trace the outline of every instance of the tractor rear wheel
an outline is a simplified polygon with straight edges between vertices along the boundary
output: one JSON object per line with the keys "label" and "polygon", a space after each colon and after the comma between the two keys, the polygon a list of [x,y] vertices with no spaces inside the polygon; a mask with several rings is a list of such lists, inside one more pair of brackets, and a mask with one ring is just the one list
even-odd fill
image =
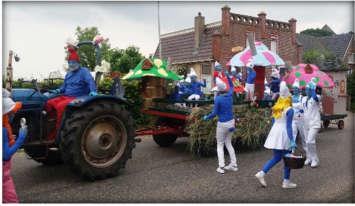
{"label": "tractor rear wheel", "polygon": [[61,134],[60,148],[62,152],[62,156],[64,161],[69,164],[74,171],[91,180],[102,179],[118,175],[120,169],[125,167],[127,160],[132,157],[132,151],[135,146],[134,135],[135,137],[134,122],[129,112],[125,110],[124,106],[115,102],[107,101],[100,101],[86,106],[75,112],[65,120],[65,125]]}

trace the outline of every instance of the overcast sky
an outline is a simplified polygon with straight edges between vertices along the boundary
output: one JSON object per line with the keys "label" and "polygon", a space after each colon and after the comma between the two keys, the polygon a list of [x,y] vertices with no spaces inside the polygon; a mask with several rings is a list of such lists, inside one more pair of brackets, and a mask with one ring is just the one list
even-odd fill
{"label": "overcast sky", "polygon": [[[21,58],[20,62],[14,62],[14,75],[15,79],[22,77],[28,78],[32,77],[41,78],[47,77],[50,71],[62,70],[65,56],[64,51],[65,42],[68,37],[74,37],[76,26],[86,27],[93,26],[98,27],[101,34],[110,39],[111,47],[125,48],[130,45],[138,46],[141,52],[147,56],[155,51],[158,41],[157,2],[54,2],[4,2],[3,7],[3,69],[7,63],[7,57],[9,49],[14,50]],[[297,33],[307,28],[317,28],[327,24],[337,33],[345,33],[353,30],[353,2],[230,2],[160,2],[161,34],[182,29],[193,27],[194,16],[200,11],[205,18],[206,23],[220,21],[222,7],[227,4],[231,7],[231,12],[255,16],[261,11],[265,11],[268,18],[287,22],[292,17],[297,19]]]}

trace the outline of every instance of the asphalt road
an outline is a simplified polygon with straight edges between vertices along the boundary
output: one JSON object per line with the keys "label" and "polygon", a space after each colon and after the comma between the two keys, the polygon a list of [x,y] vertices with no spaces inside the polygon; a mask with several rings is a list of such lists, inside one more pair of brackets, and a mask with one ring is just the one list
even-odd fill
{"label": "asphalt road", "polygon": [[217,157],[205,158],[193,158],[186,149],[187,139],[181,138],[171,148],[160,148],[153,141],[151,137],[145,137],[142,142],[138,143],[133,155],[133,159],[129,160],[126,167],[118,177],[94,182],[87,182],[69,171],[65,165],[47,167],[27,159],[24,153],[18,152],[13,159],[13,175],[20,202],[29,203],[76,203],[87,202],[91,203],[100,202],[110,203],[127,202],[272,202],[351,202],[354,194],[353,142],[353,134],[354,122],[352,117],[348,117],[345,121],[345,130],[338,130],[335,126],[320,133],[318,140],[318,148],[321,164],[317,169],[306,168],[297,170],[292,170],[291,179],[298,184],[298,188],[289,190],[281,189],[282,163],[272,169],[267,176],[268,188],[261,188],[254,175],[272,155],[271,151],[264,149],[260,151],[237,153],[239,171],[231,172],[221,175],[215,172],[217,161]]}

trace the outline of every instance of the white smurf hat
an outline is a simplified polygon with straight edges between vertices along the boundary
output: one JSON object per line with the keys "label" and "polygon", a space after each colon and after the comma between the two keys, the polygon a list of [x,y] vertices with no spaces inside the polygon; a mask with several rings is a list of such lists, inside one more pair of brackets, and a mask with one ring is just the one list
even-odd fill
{"label": "white smurf hat", "polygon": [[197,77],[197,75],[194,69],[192,68],[190,68],[190,74],[189,72],[188,77],[192,77],[193,76]]}
{"label": "white smurf hat", "polygon": [[280,77],[279,71],[277,69],[273,68],[272,70],[271,77],[278,78]]}
{"label": "white smurf hat", "polygon": [[300,84],[298,79],[296,79],[292,86],[294,88],[300,88]]}
{"label": "white smurf hat", "polygon": [[217,76],[216,80],[216,84],[218,92],[219,91],[225,91],[227,87],[225,83],[219,78]]}
{"label": "white smurf hat", "polygon": [[290,93],[285,81],[282,81],[280,84],[280,96],[284,98],[288,97],[289,95],[290,97]]}
{"label": "white smurf hat", "polygon": [[10,92],[3,88],[3,103],[2,107],[3,115],[7,114],[8,113],[12,110],[13,110],[16,104],[10,97]]}
{"label": "white smurf hat", "polygon": [[77,41],[70,37],[68,39],[67,37],[66,44],[73,46],[75,46],[76,47],[78,43]]}

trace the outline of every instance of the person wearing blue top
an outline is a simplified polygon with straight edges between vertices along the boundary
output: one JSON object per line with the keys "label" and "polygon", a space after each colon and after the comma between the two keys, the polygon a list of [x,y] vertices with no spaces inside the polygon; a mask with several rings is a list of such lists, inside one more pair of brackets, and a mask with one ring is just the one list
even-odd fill
{"label": "person wearing blue top", "polygon": [[76,51],[76,47],[72,45],[68,45],[68,50],[69,54],[68,59],[68,71],[65,77],[63,85],[59,89],[53,90],[51,92],[60,95],[47,101],[45,108],[47,112],[52,118],[56,118],[56,129],[55,129],[49,133],[49,139],[52,140],[56,137],[57,131],[61,124],[61,119],[67,105],[73,100],[77,97],[84,96],[96,96],[97,94],[96,84],[88,69],[80,65],[80,59]]}
{"label": "person wearing blue top", "polygon": [[[13,179],[11,175],[11,158],[24,142],[27,134],[27,128],[24,118],[21,122],[21,126],[18,137],[15,141],[13,136],[11,134],[11,125],[7,125],[3,123],[2,135],[3,141],[2,146],[2,150],[3,166],[2,164],[3,172],[2,190],[3,192],[3,203],[18,203],[18,200],[14,184]],[[22,104],[15,103],[10,97],[10,93],[6,92],[5,93],[3,89],[3,103],[2,107],[3,115],[3,119],[8,115],[16,113],[16,111],[20,110]]]}
{"label": "person wearing blue top", "polygon": [[273,70],[271,76],[270,89],[272,93],[272,100],[276,100],[278,98],[280,90],[280,82],[281,84],[280,76],[278,70],[274,69]]}
{"label": "person wearing blue top", "polygon": [[75,65],[74,67],[75,68],[68,71],[65,77],[64,82],[58,90],[57,89],[58,93],[66,96],[70,96],[77,97],[89,95],[92,96],[96,96],[97,94],[96,84],[90,72],[87,68],[83,67],[82,67],[76,62],[69,61],[69,67],[72,68],[73,66],[70,65]]}
{"label": "person wearing blue top", "polygon": [[[209,114],[204,116],[203,119],[206,121],[218,116],[218,120],[216,132],[218,162],[219,165],[216,171],[224,175],[224,169],[234,171],[238,170],[236,159],[235,151],[232,145],[231,140],[232,135],[235,130],[235,121],[233,113],[233,84],[228,74],[227,76],[229,85],[229,89],[230,90],[226,91],[227,86],[220,78],[216,78],[216,82],[218,93],[214,101],[214,106],[213,111]],[[231,161],[229,165],[225,166],[224,151],[224,145],[227,148]]]}
{"label": "person wearing blue top", "polygon": [[[264,176],[268,173],[271,168],[281,161],[283,156],[288,154],[297,147],[293,137],[292,128],[292,123],[294,112],[292,108],[292,103],[291,96],[285,82],[282,82],[280,86],[280,96],[275,104],[272,109],[272,127],[265,142],[264,147],[273,150],[273,157],[263,166],[262,170],[258,172],[255,176],[263,187],[267,186]],[[284,169],[284,175],[282,184],[282,188],[288,189],[297,187],[298,186],[290,181],[290,173],[291,169],[285,165],[283,171]]]}
{"label": "person wearing blue top", "polygon": [[315,79],[313,79],[306,85],[306,96],[302,98],[302,102],[304,113],[304,130],[307,148],[306,153],[307,158],[305,162],[305,166],[310,164],[312,168],[318,167],[320,162],[317,154],[316,143],[316,137],[321,127],[321,121],[320,108],[321,96],[316,93],[316,88]]}
{"label": "person wearing blue top", "polygon": [[304,128],[304,113],[302,103],[302,95],[300,91],[300,86],[299,81],[300,80],[296,79],[292,86],[292,94],[293,92],[292,99],[292,107],[294,111],[294,115],[292,125],[294,139],[296,140],[297,136],[297,134],[300,134],[302,145],[303,148],[307,155],[307,149],[305,137]]}
{"label": "person wearing blue top", "polygon": [[247,67],[247,77],[245,85],[245,89],[247,90],[247,99],[249,100],[253,100],[254,98],[255,85],[256,73],[254,69],[252,64],[248,64]]}
{"label": "person wearing blue top", "polygon": [[188,98],[188,100],[198,100],[204,96],[203,92],[201,87],[206,87],[206,81],[204,78],[203,83],[197,81],[197,76],[192,67],[189,75],[191,82],[188,88],[188,90],[192,91],[192,93]]}

